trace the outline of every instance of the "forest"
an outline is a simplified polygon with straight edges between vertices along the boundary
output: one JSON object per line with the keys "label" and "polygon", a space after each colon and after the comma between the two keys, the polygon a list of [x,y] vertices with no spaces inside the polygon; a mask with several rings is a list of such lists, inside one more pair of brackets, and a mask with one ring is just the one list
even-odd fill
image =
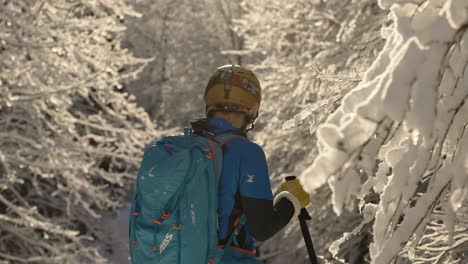
{"label": "forest", "polygon": [[[0,263],[130,263],[128,252],[128,208],[145,146],[161,137],[180,133],[189,121],[205,115],[204,90],[208,80],[217,67],[228,64],[243,65],[254,71],[262,85],[262,100],[259,117],[248,137],[261,146],[266,154],[273,194],[278,194],[285,175],[297,175],[311,197],[309,229],[320,263],[468,263],[468,103],[468,0],[303,0],[291,1],[241,0],[0,0]],[[257,244],[258,258],[268,264],[310,264],[298,221],[294,220],[271,239]]]}

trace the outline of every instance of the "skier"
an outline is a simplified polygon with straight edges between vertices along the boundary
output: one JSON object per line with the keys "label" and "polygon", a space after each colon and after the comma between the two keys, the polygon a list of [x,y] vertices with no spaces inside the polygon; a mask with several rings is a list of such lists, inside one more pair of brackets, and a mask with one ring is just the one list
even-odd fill
{"label": "skier", "polygon": [[[260,84],[253,72],[246,68],[238,65],[225,65],[217,69],[210,79],[206,87],[204,98],[207,118],[191,121],[192,128],[206,130],[214,134],[231,133],[237,135],[223,145],[223,160],[221,174],[218,187],[218,236],[221,248],[235,231],[234,241],[226,250],[220,263],[260,263],[255,257],[255,247],[254,240],[261,241],[267,240],[284,227],[293,218],[297,217],[301,209],[310,204],[310,199],[298,179],[284,182],[281,187],[282,191],[274,199],[271,190],[266,159],[262,148],[248,139],[246,133],[253,128],[253,124],[258,115],[261,98],[261,91]],[[239,231],[235,228],[244,214],[246,222]]]}

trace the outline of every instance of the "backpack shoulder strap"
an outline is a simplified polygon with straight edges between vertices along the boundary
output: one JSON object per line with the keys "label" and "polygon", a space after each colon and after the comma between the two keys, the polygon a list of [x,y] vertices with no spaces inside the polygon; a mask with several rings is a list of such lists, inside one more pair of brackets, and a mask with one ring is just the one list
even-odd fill
{"label": "backpack shoulder strap", "polygon": [[240,138],[241,139],[245,139],[245,138],[241,136],[240,136],[235,135],[231,136],[224,140],[220,142],[219,143],[221,147],[222,147],[230,141],[236,139]]}
{"label": "backpack shoulder strap", "polygon": [[232,132],[228,131],[228,132],[217,134],[215,137],[215,141],[222,147],[230,141],[236,139],[243,139],[247,140],[247,138],[243,135],[240,133]]}

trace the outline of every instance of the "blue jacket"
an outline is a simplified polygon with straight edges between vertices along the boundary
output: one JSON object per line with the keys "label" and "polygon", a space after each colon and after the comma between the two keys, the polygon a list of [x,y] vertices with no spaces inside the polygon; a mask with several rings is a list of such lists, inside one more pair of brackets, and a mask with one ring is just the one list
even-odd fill
{"label": "blue jacket", "polygon": [[237,238],[239,242],[240,247],[249,251],[253,251],[255,247],[253,238],[263,241],[276,233],[288,223],[294,212],[294,207],[287,199],[283,199],[273,207],[273,197],[270,184],[267,164],[264,152],[260,146],[250,141],[244,134],[234,127],[226,120],[219,118],[214,118],[208,121],[208,130],[213,133],[217,134],[232,131],[236,131],[245,138],[237,138],[227,142],[223,149],[223,161],[219,185],[218,199],[219,235],[220,242],[225,240],[232,230],[236,220],[243,212],[247,218],[247,223]]}

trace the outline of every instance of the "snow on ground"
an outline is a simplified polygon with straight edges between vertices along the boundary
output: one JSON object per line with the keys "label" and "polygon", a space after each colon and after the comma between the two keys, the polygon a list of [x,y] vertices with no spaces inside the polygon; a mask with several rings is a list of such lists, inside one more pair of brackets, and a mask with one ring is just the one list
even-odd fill
{"label": "snow on ground", "polygon": [[113,264],[130,264],[129,253],[129,242],[128,237],[129,217],[129,213],[130,207],[126,206],[117,211],[117,213],[115,214],[104,216],[102,220],[103,230],[109,237],[110,245],[112,252],[109,256],[109,262]]}

